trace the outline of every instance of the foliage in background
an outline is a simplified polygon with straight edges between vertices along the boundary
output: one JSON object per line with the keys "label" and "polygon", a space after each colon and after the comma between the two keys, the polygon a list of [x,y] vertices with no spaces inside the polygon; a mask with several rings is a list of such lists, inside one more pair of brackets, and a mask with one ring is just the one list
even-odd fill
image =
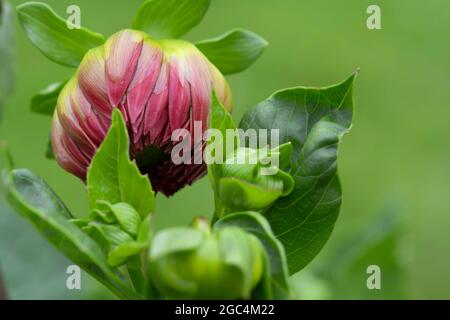
{"label": "foliage in background", "polygon": [[[349,235],[333,246],[333,250],[303,273],[298,273],[291,278],[291,284],[298,298],[303,299],[391,299],[398,300],[410,298],[407,292],[407,280],[406,263],[408,258],[404,249],[405,244],[406,230],[401,218],[403,214],[401,206],[395,198],[387,202],[365,226]],[[367,281],[372,273],[367,271],[369,266],[376,266],[380,268],[380,279],[381,289],[370,290],[367,285]]]}
{"label": "foliage in background", "polygon": [[0,121],[2,116],[2,111],[7,99],[12,92],[14,80],[13,64],[14,60],[14,32],[12,15],[12,11],[10,5],[2,0],[0,0],[0,65],[1,63],[0,72]]}

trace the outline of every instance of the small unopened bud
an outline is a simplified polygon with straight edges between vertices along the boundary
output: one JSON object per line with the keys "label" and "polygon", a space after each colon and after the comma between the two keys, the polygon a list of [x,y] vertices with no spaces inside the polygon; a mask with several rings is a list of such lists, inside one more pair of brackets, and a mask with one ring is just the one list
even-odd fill
{"label": "small unopened bud", "polygon": [[197,227],[168,229],[157,234],[152,243],[150,259],[150,275],[157,289],[169,299],[229,299],[250,298],[252,291],[262,279],[265,264],[263,247],[257,238],[239,228],[229,227],[213,232],[197,225]]}
{"label": "small unopened bud", "polygon": [[224,164],[218,166],[218,176],[217,187],[218,195],[221,201],[230,212],[252,210],[260,210],[269,206],[279,198],[289,195],[294,189],[295,183],[291,175],[284,171],[289,165],[290,161],[291,145],[287,144],[281,147],[272,150],[260,149],[239,148],[232,156],[228,158]]}

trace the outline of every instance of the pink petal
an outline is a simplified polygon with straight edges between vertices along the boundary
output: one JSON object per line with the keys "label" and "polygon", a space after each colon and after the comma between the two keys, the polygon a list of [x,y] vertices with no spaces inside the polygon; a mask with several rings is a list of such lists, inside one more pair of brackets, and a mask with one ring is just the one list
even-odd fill
{"label": "pink petal", "polygon": [[141,53],[143,41],[143,37],[141,33],[129,30],[125,30],[114,35],[109,39],[105,45],[106,71],[108,94],[112,106],[117,106],[121,103],[136,70]]}
{"label": "pink petal", "polygon": [[203,130],[206,130],[210,104],[210,99],[212,84],[212,80],[209,67],[209,62],[199,53],[197,53],[189,56],[190,76],[192,107],[192,117],[191,122],[197,121],[201,121]]}
{"label": "pink petal", "polygon": [[143,131],[142,118],[144,114],[147,103],[156,85],[163,61],[163,54],[161,48],[155,43],[148,39],[146,39],[143,44],[141,55],[138,64],[133,80],[132,80],[127,93],[127,108],[130,118],[131,126],[136,136],[141,136]]}
{"label": "pink petal", "polygon": [[59,121],[66,134],[72,138],[76,142],[80,149],[81,149],[88,154],[94,153],[96,149],[96,146],[86,134],[81,127],[78,119],[74,111],[74,107],[72,103],[71,95],[74,90],[75,81],[70,81],[63,89],[58,99],[56,110],[56,113],[59,119]]}
{"label": "pink petal", "polygon": [[168,96],[168,68],[167,64],[163,64],[161,68],[159,76],[155,87],[151,95],[146,108],[144,118],[144,126],[143,135],[150,135],[150,140],[154,140],[163,130],[167,126],[168,116],[167,112]]}
{"label": "pink petal", "polygon": [[56,114],[52,124],[52,147],[57,161],[60,166],[67,171],[77,176],[82,179],[85,179],[86,175],[86,167],[80,164],[76,159],[68,150],[64,143],[65,139],[62,137],[66,135],[65,134],[58,120]]}
{"label": "pink petal", "polygon": [[[71,95],[71,104],[73,107],[73,111],[76,117],[81,128],[92,142],[97,146],[98,148],[106,135],[109,125],[105,125],[105,122],[109,122],[109,119],[108,119],[102,115],[99,115],[95,113],[88,101],[84,96],[78,86]],[[99,120],[103,117],[103,121]]]}
{"label": "pink petal", "polygon": [[110,117],[112,111],[112,107],[109,101],[106,88],[105,69],[105,61],[103,57],[103,47],[93,49],[88,52],[80,65],[78,73],[78,83],[84,95],[93,107],[95,109],[108,117]]}
{"label": "pink petal", "polygon": [[219,99],[227,110],[230,112],[232,111],[232,95],[231,90],[228,83],[224,77],[220,72],[214,65],[210,64],[210,68],[212,77],[212,81],[214,89]]}
{"label": "pink petal", "polygon": [[188,66],[186,61],[183,56],[178,57],[175,55],[170,57],[169,68],[169,106],[168,104],[169,112],[169,119],[171,131],[184,127],[189,117],[189,112],[191,101],[190,88],[188,80]]}

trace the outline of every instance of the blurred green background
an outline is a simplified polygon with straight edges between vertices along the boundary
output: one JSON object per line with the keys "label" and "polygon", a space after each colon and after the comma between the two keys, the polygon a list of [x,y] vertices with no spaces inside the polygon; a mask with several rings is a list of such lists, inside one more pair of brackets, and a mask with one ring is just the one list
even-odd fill
{"label": "blurred green background", "polygon": [[[204,21],[186,37],[190,40],[199,40],[219,35],[234,27],[241,27],[257,32],[270,42],[270,46],[257,63],[244,73],[229,77],[234,96],[236,121],[249,108],[279,89],[298,85],[323,86],[338,83],[360,66],[361,70],[355,90],[356,112],[353,130],[344,140],[340,153],[339,165],[344,194],[344,202],[336,228],[328,244],[312,265],[295,277],[295,286],[303,297],[400,298],[450,299],[450,160],[450,96],[450,41],[446,41],[450,27],[450,2],[446,0],[419,1],[309,0],[214,0]],[[54,64],[48,60],[31,44],[17,24],[16,89],[8,103],[0,129],[0,138],[7,140],[18,167],[27,167],[44,178],[59,194],[73,212],[79,215],[86,214],[87,200],[83,184],[44,157],[49,134],[50,119],[29,112],[29,102],[32,95],[52,82],[67,79],[75,71]],[[0,266],[11,298],[108,298],[101,287],[87,278],[83,278],[85,290],[76,293],[65,290],[65,269],[70,264],[41,239],[30,225],[11,213],[3,201],[0,205]],[[107,35],[129,26],[142,0],[47,0],[49,4],[63,17],[69,4],[81,6],[82,25]],[[157,196],[157,224],[159,228],[179,224],[188,224],[195,215],[211,215],[213,206],[212,195],[206,178],[170,199]],[[338,277],[338,270],[361,237],[371,233],[379,215],[398,216],[401,231],[392,236],[382,222],[375,233],[386,231],[387,236],[366,249],[346,271],[346,277]],[[365,286],[367,264],[378,264],[379,259],[394,259],[382,280],[385,284],[379,295],[371,296]],[[372,4],[380,5],[382,13],[382,30],[367,30],[367,7]],[[351,280],[359,289],[349,290]],[[9,0],[14,7],[22,0]]]}

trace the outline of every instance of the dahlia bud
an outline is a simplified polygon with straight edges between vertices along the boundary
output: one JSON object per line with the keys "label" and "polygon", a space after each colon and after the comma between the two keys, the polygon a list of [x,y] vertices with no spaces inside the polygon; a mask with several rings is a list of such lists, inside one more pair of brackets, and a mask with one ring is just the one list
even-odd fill
{"label": "dahlia bud", "polygon": [[291,144],[288,143],[271,150],[264,148],[260,149],[238,148],[236,152],[226,159],[225,163],[217,166],[217,171],[218,179],[217,183],[218,197],[225,206],[231,212],[245,211],[249,210],[258,211],[263,209],[271,205],[277,200],[290,194],[294,190],[295,183],[291,175],[285,171],[290,164],[290,160],[292,148]]}
{"label": "dahlia bud", "polygon": [[[142,173],[148,174],[155,190],[171,195],[186,185],[191,184],[205,173],[207,167],[203,164],[189,164],[175,165],[171,160],[171,149],[178,143],[171,140],[173,130],[186,129],[193,133],[195,123],[200,121],[203,132],[207,128],[211,91],[215,90],[219,98],[227,109],[231,111],[231,95],[229,87],[223,75],[193,44],[179,40],[152,40],[144,33],[130,30],[126,30],[113,35],[103,46],[90,50],[83,59],[76,74],[66,85],[59,96],[52,127],[52,144],[57,161],[66,170],[86,180],[87,171],[92,159],[107,133],[111,122],[112,109],[118,108],[124,116],[130,139],[130,156],[135,159]],[[204,146],[201,141],[193,149]]]}
{"label": "dahlia bud", "polygon": [[265,268],[265,252],[262,245],[256,237],[237,227],[227,227],[211,231],[208,225],[201,222],[189,228],[175,228],[164,230],[157,234],[153,240],[150,255],[150,276],[159,292],[163,294],[169,299],[229,299],[250,298],[253,291],[263,279],[263,274],[268,271]]}

